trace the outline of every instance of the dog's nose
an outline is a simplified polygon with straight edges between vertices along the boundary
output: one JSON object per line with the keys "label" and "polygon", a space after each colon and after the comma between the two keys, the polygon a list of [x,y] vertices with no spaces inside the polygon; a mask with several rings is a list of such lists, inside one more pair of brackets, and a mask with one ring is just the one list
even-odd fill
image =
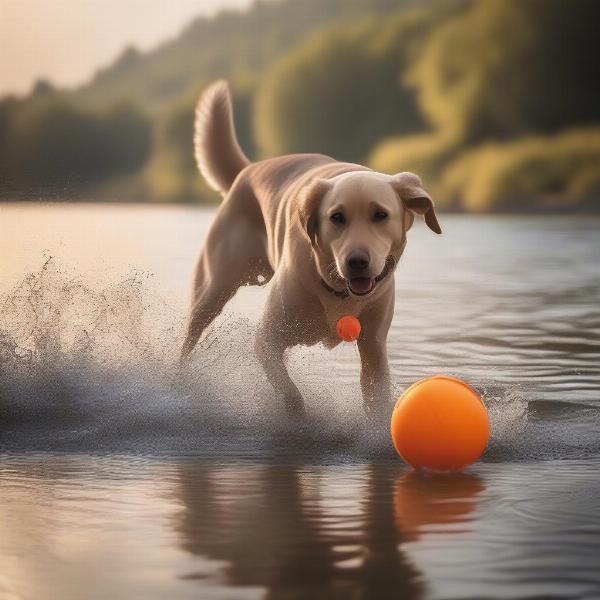
{"label": "dog's nose", "polygon": [[358,249],[352,251],[349,255],[347,259],[347,264],[350,269],[355,272],[363,271],[369,266],[370,260],[369,254],[366,250]]}

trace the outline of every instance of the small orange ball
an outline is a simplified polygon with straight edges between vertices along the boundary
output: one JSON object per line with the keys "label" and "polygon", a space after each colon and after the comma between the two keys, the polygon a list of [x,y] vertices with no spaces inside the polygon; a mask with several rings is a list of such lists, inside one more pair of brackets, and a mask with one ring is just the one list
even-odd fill
{"label": "small orange ball", "polygon": [[352,342],[359,338],[361,327],[360,321],[356,317],[347,315],[342,317],[337,321],[336,330],[339,337],[346,342]]}
{"label": "small orange ball", "polygon": [[483,452],[489,439],[489,423],[486,408],[477,393],[460,379],[439,375],[420,380],[408,388],[397,401],[391,420],[391,435],[394,446],[400,456],[408,463],[416,468],[422,467],[434,470],[460,470],[477,460]]}

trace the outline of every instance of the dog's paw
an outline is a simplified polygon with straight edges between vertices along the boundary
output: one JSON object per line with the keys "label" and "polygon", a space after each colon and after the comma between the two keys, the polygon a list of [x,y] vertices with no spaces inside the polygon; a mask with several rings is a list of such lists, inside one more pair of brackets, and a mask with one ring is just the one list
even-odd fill
{"label": "dog's paw", "polygon": [[304,402],[301,396],[294,395],[292,396],[285,396],[284,404],[287,416],[296,419],[304,419],[307,415],[305,407]]}

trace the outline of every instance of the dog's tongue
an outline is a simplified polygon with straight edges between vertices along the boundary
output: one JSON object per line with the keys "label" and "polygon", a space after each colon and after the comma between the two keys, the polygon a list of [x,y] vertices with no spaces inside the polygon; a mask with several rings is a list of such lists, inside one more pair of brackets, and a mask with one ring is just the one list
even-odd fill
{"label": "dog's tongue", "polygon": [[365,294],[371,291],[373,287],[373,280],[370,278],[353,278],[349,280],[349,286],[352,292],[359,294]]}

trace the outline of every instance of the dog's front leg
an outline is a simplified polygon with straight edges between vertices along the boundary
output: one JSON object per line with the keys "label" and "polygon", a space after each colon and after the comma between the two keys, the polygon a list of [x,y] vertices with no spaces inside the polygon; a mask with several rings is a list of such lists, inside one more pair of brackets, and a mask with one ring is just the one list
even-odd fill
{"label": "dog's front leg", "polygon": [[389,293],[385,295],[375,304],[361,314],[360,318],[363,330],[358,340],[358,345],[361,361],[361,386],[365,411],[376,418],[387,416],[387,408],[392,396],[389,368],[387,354],[387,336],[393,316],[395,295],[392,282],[390,283]]}
{"label": "dog's front leg", "polygon": [[284,360],[284,354],[286,347],[278,341],[268,325],[261,324],[258,329],[255,342],[255,351],[269,381],[277,393],[283,397],[286,412],[291,416],[303,416],[305,412],[304,403],[301,394],[289,375]]}
{"label": "dog's front leg", "polygon": [[284,354],[287,349],[296,345],[304,343],[305,328],[299,326],[298,319],[303,307],[308,303],[302,293],[302,288],[297,286],[294,281],[286,280],[281,271],[277,271],[271,283],[271,288],[266,300],[263,316],[257,330],[255,344],[255,349],[257,357],[261,363],[269,381],[277,393],[283,397],[285,409],[290,416],[301,416],[305,414],[304,402],[299,390],[290,377],[284,361]]}
{"label": "dog's front leg", "polygon": [[376,417],[383,416],[391,398],[391,386],[385,339],[381,340],[369,334],[359,337],[358,346],[361,359],[361,368],[360,379],[365,413]]}

